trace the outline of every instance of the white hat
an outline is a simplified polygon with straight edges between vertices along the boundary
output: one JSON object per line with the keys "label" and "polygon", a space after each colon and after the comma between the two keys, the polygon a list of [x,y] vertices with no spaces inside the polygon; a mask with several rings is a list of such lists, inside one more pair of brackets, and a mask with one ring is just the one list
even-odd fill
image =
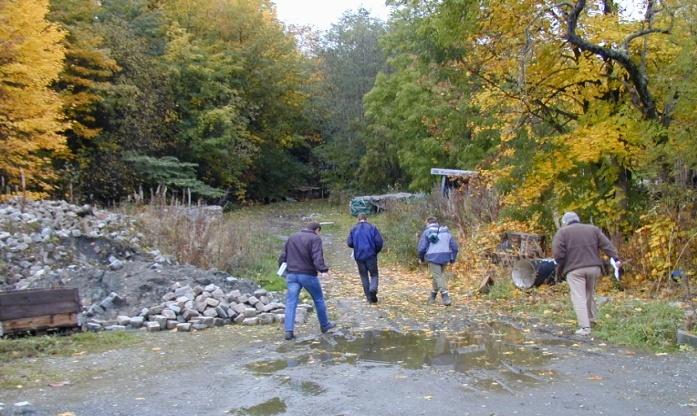
{"label": "white hat", "polygon": [[580,222],[580,218],[579,217],[575,212],[571,211],[564,213],[561,220],[562,227],[563,226],[569,225],[576,222]]}

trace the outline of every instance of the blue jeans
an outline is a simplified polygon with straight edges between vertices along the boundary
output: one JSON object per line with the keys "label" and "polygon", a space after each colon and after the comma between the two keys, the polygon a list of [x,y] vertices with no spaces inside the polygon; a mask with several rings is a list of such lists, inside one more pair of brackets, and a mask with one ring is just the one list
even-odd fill
{"label": "blue jeans", "polygon": [[327,328],[330,324],[327,314],[327,310],[319,278],[311,275],[288,273],[286,277],[287,287],[287,293],[284,324],[285,331],[293,331],[294,329],[296,310],[301,289],[305,288],[311,296],[315,305],[321,330]]}

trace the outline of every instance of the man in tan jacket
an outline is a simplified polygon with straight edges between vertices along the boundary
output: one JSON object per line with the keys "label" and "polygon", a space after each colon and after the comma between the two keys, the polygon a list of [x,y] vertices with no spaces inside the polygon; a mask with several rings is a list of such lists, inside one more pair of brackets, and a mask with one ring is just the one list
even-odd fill
{"label": "man in tan jacket", "polygon": [[601,267],[603,263],[600,257],[600,250],[619,263],[619,257],[616,249],[610,241],[597,226],[589,224],[582,224],[578,215],[574,212],[566,212],[562,218],[562,226],[555,235],[553,241],[553,253],[557,266],[558,276],[566,276],[566,280],[570,288],[571,298],[579,326],[575,334],[586,336],[591,334],[591,323],[595,323],[597,309],[594,298],[596,280],[601,274]]}

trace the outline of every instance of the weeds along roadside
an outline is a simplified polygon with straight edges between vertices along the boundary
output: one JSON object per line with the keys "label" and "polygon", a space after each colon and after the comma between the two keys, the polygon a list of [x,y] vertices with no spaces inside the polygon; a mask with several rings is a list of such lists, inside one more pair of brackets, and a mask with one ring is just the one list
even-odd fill
{"label": "weeds along roadside", "polygon": [[225,214],[209,215],[203,208],[172,205],[151,204],[146,205],[122,207],[123,210],[137,217],[141,225],[142,231],[150,245],[165,254],[173,256],[178,262],[190,264],[205,269],[213,268],[227,272],[236,277],[252,279],[269,290],[282,290],[285,284],[276,274],[278,253],[283,240],[265,231],[267,227],[262,217],[254,215]]}

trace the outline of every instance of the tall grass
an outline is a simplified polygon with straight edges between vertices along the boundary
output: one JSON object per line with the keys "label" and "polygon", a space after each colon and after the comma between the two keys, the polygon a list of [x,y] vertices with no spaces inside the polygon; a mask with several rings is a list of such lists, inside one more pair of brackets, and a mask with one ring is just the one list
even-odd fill
{"label": "tall grass", "polygon": [[193,207],[154,205],[142,206],[137,214],[144,227],[144,231],[152,245],[173,256],[180,262],[194,265],[201,268],[214,268],[225,271],[235,276],[254,280],[269,290],[281,290],[284,286],[284,281],[275,275],[277,257],[280,243],[272,236],[263,231],[263,219],[251,216],[242,220],[228,216],[211,214],[202,207]]}

